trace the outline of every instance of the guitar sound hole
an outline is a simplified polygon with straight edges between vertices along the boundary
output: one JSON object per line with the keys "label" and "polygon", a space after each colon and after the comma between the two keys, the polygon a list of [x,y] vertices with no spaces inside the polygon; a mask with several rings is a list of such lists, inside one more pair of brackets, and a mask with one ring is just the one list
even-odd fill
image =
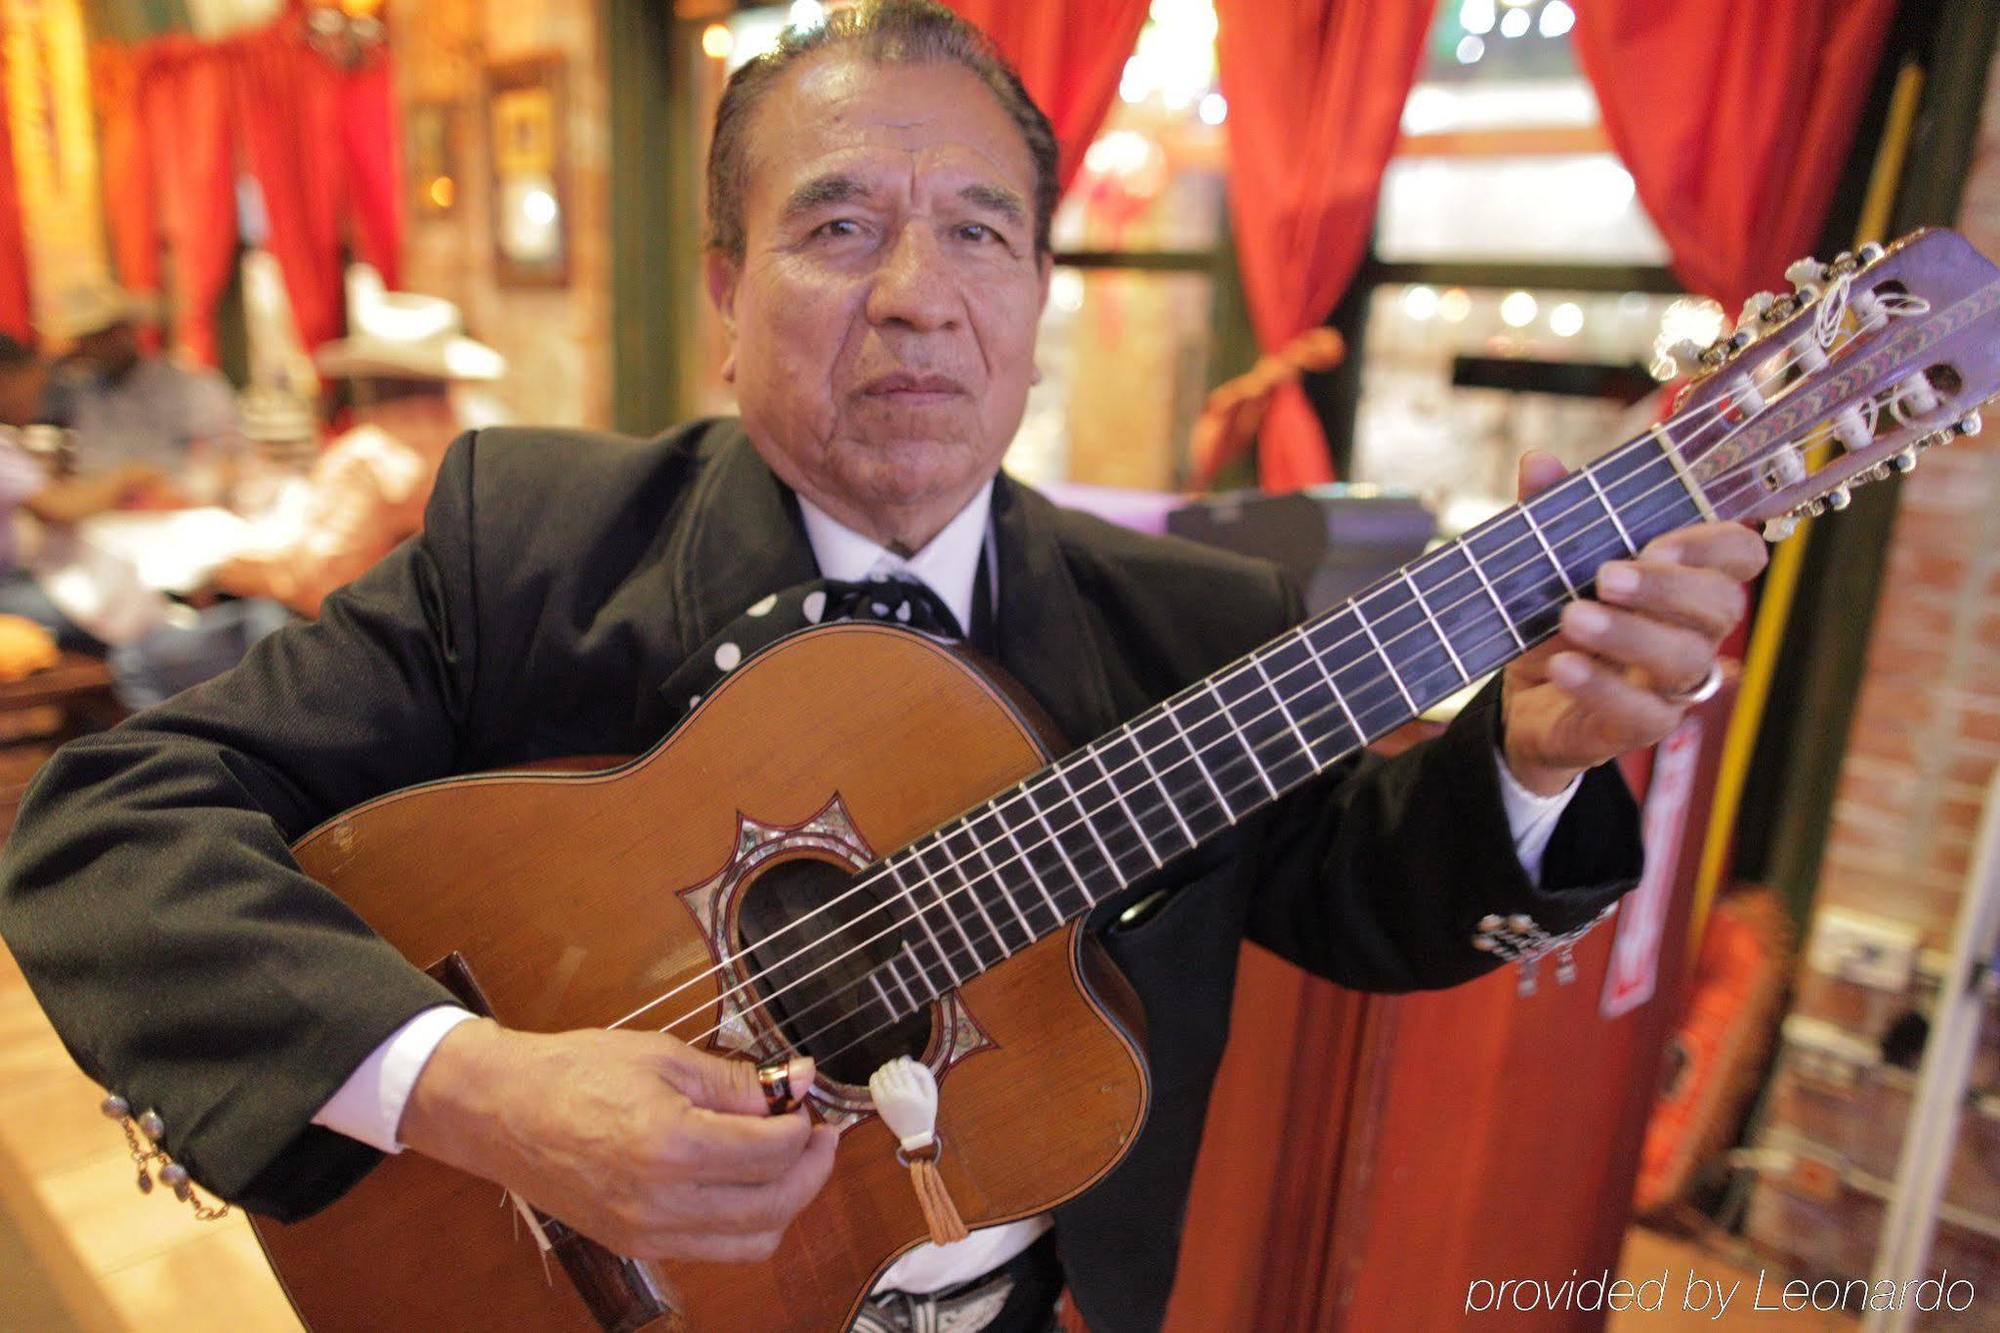
{"label": "guitar sound hole", "polygon": [[[930,996],[898,928],[904,914],[868,889],[856,890],[852,873],[841,867],[809,857],[774,864],[749,885],[739,910],[739,945],[746,948],[763,1014],[795,1049],[815,1057],[822,1078],[861,1088],[879,1066],[901,1054],[920,1059],[931,1037],[933,1007],[927,1003],[910,1015],[906,987],[918,1001]],[[891,1023],[890,1004],[905,1016]]]}

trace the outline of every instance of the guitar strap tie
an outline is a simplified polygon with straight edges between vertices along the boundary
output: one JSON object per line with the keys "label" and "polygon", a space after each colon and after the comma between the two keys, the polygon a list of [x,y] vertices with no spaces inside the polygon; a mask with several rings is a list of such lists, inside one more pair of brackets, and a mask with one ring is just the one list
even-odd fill
{"label": "guitar strap tie", "polygon": [[869,1095],[884,1123],[899,1138],[898,1158],[906,1164],[933,1244],[944,1245],[968,1238],[968,1230],[937,1169],[944,1145],[935,1130],[938,1088],[929,1068],[907,1056],[900,1056],[879,1067],[869,1079]]}

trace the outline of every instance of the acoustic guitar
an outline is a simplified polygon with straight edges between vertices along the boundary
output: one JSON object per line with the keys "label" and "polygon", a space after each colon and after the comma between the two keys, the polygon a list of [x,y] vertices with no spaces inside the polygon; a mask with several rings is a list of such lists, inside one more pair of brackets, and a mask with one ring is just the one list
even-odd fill
{"label": "acoustic guitar", "polygon": [[[878,623],[823,626],[784,639],[735,671],[645,756],[606,772],[489,773],[387,794],[329,821],[297,842],[297,860],[404,953],[477,1007],[520,1029],[643,1026],[766,1066],[802,1049],[819,1063],[809,1108],[841,1131],[833,1178],[766,1263],[637,1262],[614,1254],[491,1184],[408,1153],[385,1161],[338,1205],[295,1226],[258,1221],[258,1234],[301,1318],[314,1329],[432,1328],[841,1330],[887,1265],[932,1234],[913,1161],[972,1228],[1033,1216],[1089,1188],[1118,1162],[1141,1127],[1150,1094],[1135,996],[1079,922],[1097,904],[1548,637],[1604,560],[1632,555],[1655,536],[1707,519],[1762,521],[1775,541],[1804,514],[1845,507],[1851,485],[1911,468],[1922,450],[1978,429],[1977,406],[2000,385],[2000,272],[1952,232],[1932,231],[1790,271],[1796,293],[1755,298],[1726,342],[1689,351],[1696,373],[1669,420],[1080,749],[1051,736],[1021,692],[942,642]],[[935,1085],[934,1138],[909,1151],[878,1113],[870,1077],[888,1067]]]}

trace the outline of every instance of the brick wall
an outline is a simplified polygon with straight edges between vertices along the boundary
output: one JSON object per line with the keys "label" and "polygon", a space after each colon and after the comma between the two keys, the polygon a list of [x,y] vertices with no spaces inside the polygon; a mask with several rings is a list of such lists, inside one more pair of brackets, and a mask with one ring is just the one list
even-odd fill
{"label": "brick wall", "polygon": [[[611,417],[608,88],[598,5],[570,0],[395,0],[390,9],[399,97],[406,107],[415,102],[443,102],[456,107],[457,202],[443,218],[410,214],[403,283],[408,290],[444,296],[461,304],[471,333],[507,355],[511,371],[493,393],[520,423],[608,426]],[[555,289],[501,286],[494,276],[490,154],[485,74],[488,64],[552,53],[567,57],[568,242],[571,248],[570,282]]]}
{"label": "brick wall", "polygon": [[[1900,482],[1901,494],[1815,905],[1817,927],[1830,907],[1865,913],[1908,927],[1928,953],[1928,972],[1905,990],[1884,991],[1823,974],[1802,958],[1795,1000],[1759,1143],[1797,1153],[1802,1168],[1763,1176],[1752,1195],[1746,1230],[1808,1271],[1864,1273],[1876,1245],[1884,1194],[1893,1175],[1915,1086],[1914,1073],[1886,1065],[1871,1054],[1897,1016],[1933,1006],[1937,972],[1954,926],[1988,785],[2000,763],[2000,402],[1986,409],[1987,432],[1926,453],[1918,469]],[[2000,1167],[1992,1159],[2000,1134],[2000,1013],[1989,1010],[1973,1083],[1985,1091],[1965,1116],[1933,1262],[1979,1278],[1983,1321],[2000,1320]],[[1959,227],[1987,256],[2000,258],[2000,68],[1992,72]]]}

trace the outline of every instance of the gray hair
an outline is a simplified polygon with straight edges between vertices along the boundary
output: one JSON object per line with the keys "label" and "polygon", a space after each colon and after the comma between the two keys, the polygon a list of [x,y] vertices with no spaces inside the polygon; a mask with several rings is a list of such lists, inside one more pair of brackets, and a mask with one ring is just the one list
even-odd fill
{"label": "gray hair", "polygon": [[837,11],[818,26],[786,29],[776,48],[739,68],[729,79],[717,108],[707,167],[708,248],[739,260],[745,255],[743,203],[748,174],[748,124],[757,103],[792,66],[823,52],[852,52],[877,63],[958,63],[985,83],[1021,132],[1035,168],[1035,238],[1037,254],[1049,253],[1051,217],[1057,202],[1057,143],[1049,121],[1029,96],[1020,79],[985,34],[934,0],[870,0],[854,7]]}

